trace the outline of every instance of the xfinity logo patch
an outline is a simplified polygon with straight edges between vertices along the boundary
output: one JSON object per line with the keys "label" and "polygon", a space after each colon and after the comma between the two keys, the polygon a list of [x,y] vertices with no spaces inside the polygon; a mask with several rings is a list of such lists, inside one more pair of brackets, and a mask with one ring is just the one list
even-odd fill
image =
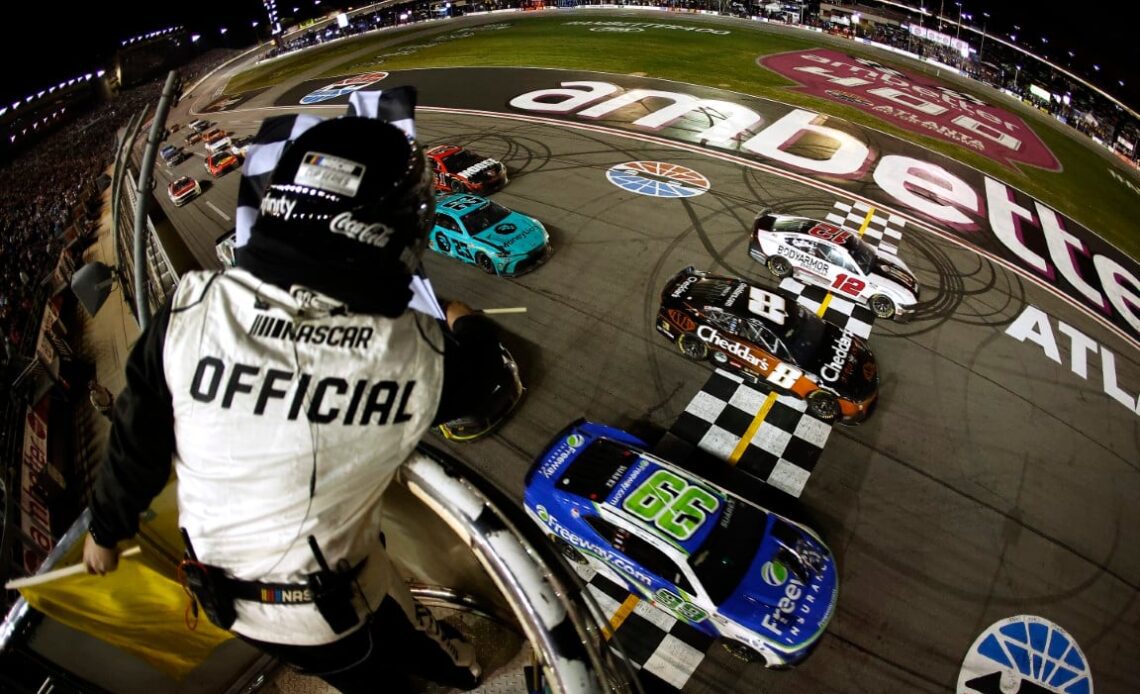
{"label": "xfinity logo patch", "polygon": [[386,246],[393,229],[381,223],[367,223],[356,220],[351,212],[345,211],[334,217],[329,226],[330,231],[343,235],[365,244],[381,247]]}
{"label": "xfinity logo patch", "polygon": [[294,183],[351,197],[355,196],[361,183],[366,167],[358,162],[318,152],[307,152],[294,178]]}
{"label": "xfinity logo patch", "polygon": [[280,217],[286,221],[290,220],[298,201],[275,197],[268,194],[262,198],[259,210],[261,214],[276,217]]}

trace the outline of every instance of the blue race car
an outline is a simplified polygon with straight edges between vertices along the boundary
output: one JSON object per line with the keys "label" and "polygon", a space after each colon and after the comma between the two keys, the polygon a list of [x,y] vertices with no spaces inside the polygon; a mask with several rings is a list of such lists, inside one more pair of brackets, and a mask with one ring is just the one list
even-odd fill
{"label": "blue race car", "polygon": [[537,460],[526,476],[524,502],[528,514],[544,529],[566,557],[581,564],[590,564],[671,615],[710,635],[722,637],[727,650],[748,661],[763,659],[768,667],[787,667],[802,661],[814,648],[833,614],[839,587],[834,557],[814,531],[737,496],[645,451],[643,441],[617,429],[579,420],[563,431]]}
{"label": "blue race car", "polygon": [[434,251],[477,266],[488,273],[509,277],[517,276],[543,263],[550,256],[549,235],[540,221],[510,210],[486,198],[465,194],[445,196],[437,201],[435,226],[428,245]]}

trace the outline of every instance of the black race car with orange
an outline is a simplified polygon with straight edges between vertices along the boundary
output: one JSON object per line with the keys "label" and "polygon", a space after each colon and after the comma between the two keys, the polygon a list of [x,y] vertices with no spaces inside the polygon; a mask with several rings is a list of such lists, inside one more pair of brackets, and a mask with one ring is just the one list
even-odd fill
{"label": "black race car with orange", "polygon": [[442,192],[464,192],[482,195],[486,195],[501,189],[510,181],[506,166],[501,162],[493,158],[480,156],[457,145],[445,144],[432,147],[425,152],[432,168],[436,190]]}
{"label": "black race car with orange", "polygon": [[805,400],[808,413],[823,421],[853,424],[863,421],[872,413],[878,394],[878,366],[865,340],[825,321],[796,302],[792,297],[755,286],[741,279],[710,274],[688,266],[672,277],[663,287],[656,329],[674,343],[684,355],[695,360],[710,360],[718,366],[777,392],[790,394]]}

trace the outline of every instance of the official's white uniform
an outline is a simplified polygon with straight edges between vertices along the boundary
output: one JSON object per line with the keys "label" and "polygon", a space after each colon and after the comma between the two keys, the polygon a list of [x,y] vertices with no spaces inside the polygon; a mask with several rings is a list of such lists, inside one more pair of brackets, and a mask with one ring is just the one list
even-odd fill
{"label": "official's white uniform", "polygon": [[[393,320],[379,316],[345,314],[338,303],[306,291],[288,292],[233,268],[224,274],[192,273],[182,278],[175,294],[161,357],[174,413],[180,523],[188,532],[200,562],[224,568],[232,577],[252,581],[299,584],[319,568],[306,540],[313,534],[329,563],[366,561],[356,581],[373,609],[390,589],[395,574],[380,543],[380,499],[396,471],[432,423],[443,381],[442,336],[437,322],[412,310]],[[233,631],[261,641],[306,645],[327,643],[339,639],[312,603],[297,605],[266,604],[237,600]],[[363,623],[368,607],[357,605]]]}

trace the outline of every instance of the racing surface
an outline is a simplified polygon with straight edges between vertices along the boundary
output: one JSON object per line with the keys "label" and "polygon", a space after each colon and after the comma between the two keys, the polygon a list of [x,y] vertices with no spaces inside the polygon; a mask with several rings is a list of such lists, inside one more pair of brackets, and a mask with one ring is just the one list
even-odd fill
{"label": "racing surface", "polygon": [[[864,425],[835,428],[799,502],[837,556],[840,572],[839,608],[815,655],[794,671],[775,672],[741,662],[714,646],[684,688],[688,692],[946,692],[955,686],[963,659],[977,636],[996,620],[1020,614],[1041,615],[1066,628],[1088,656],[1097,692],[1140,692],[1139,553],[1132,536],[1140,521],[1140,416],[1110,394],[1109,382],[1133,397],[1140,386],[1140,364],[1135,348],[1051,292],[960,246],[909,226],[899,251],[923,286],[917,318],[907,325],[877,321],[870,340],[882,373],[879,408]],[[775,287],[774,279],[747,255],[748,228],[760,206],[822,218],[838,199],[833,194],[717,158],[609,133],[498,118],[420,111],[416,129],[423,144],[457,143],[507,163],[512,181],[494,200],[542,221],[550,232],[553,257],[534,272],[506,281],[428,252],[424,262],[439,295],[482,307],[526,306],[527,313],[499,318],[528,389],[524,401],[493,437],[465,445],[434,441],[471,462],[521,502],[523,474],[552,436],[576,417],[648,431],[667,429],[710,375],[710,365],[690,362],[653,330],[662,283],[685,264]],[[206,185],[202,196],[176,211],[163,194],[162,205],[203,267],[218,267],[213,242],[231,227],[239,174],[233,172]],[[660,161],[692,168],[712,184],[705,194],[675,200],[635,195],[608,182],[606,170],[630,161]],[[226,112],[203,116],[240,135],[250,134],[285,90],[310,76],[300,75],[288,85],[267,91]],[[214,99],[224,77],[195,88],[167,121],[185,123]],[[1028,305],[1041,311],[1027,341],[1005,334]],[[208,180],[197,145],[195,156],[174,170]],[[311,109],[322,116],[342,112],[340,106]],[[161,186],[173,176],[157,166]]]}

